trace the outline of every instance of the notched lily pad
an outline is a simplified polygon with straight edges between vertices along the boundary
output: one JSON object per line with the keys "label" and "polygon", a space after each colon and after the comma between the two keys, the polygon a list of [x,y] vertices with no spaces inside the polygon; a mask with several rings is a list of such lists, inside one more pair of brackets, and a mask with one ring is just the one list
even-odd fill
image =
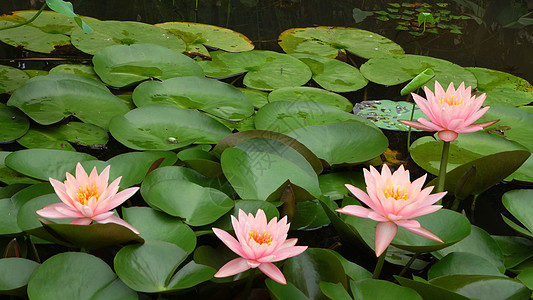
{"label": "notched lily pad", "polygon": [[176,35],[186,42],[187,48],[186,52],[191,56],[195,56],[199,55],[205,57],[210,57],[209,53],[204,46],[219,49],[228,52],[240,52],[253,50],[255,45],[245,36],[230,29],[225,28],[212,25],[186,22],[167,22],[163,23],[155,24],[155,26],[163,28]]}
{"label": "notched lily pad", "polygon": [[122,87],[152,78],[163,80],[175,77],[188,76],[193,76],[204,77],[203,69],[194,61],[188,57],[176,51],[165,47],[152,44],[133,44],[131,45],[113,45],[100,50],[93,57],[94,70],[103,81],[111,86]]}
{"label": "notched lily pad", "polygon": [[339,51],[345,52],[350,51],[364,58],[370,58],[395,54],[403,54],[404,50],[399,45],[388,39],[376,33],[354,28],[335,27],[319,26],[320,27],[297,28],[289,29],[281,33],[278,38],[279,44],[286,53],[299,53],[330,57],[332,58],[337,56]]}

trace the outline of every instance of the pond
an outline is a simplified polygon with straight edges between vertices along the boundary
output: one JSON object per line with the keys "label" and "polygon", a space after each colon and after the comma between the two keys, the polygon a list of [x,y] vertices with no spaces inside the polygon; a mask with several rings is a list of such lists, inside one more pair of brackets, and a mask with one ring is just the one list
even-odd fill
{"label": "pond", "polygon": [[[71,1],[81,20],[45,10],[32,24],[1,30],[31,18],[45,1],[12,1],[3,2],[0,18],[0,230],[0,295],[34,299],[290,299],[381,299],[395,296],[404,299],[529,299],[533,289],[533,222],[531,218],[533,193],[533,85],[533,18],[528,17],[533,5],[530,1],[433,1],[419,2],[322,0],[116,1]],[[50,7],[69,16],[71,8],[61,0],[49,0]]]}

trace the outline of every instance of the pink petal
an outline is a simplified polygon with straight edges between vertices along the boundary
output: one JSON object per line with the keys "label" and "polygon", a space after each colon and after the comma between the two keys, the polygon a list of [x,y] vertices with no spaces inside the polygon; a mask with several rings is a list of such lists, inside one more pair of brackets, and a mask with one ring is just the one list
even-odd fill
{"label": "pink petal", "polygon": [[422,227],[407,227],[401,226],[403,227],[407,230],[424,237],[434,240],[438,242],[445,243],[439,237],[428,230]]}
{"label": "pink petal", "polygon": [[[107,165],[102,172],[97,178],[95,181],[97,187],[99,191],[103,191],[107,189],[109,179],[110,165]],[[118,177],[121,178],[121,177],[122,176]],[[119,181],[120,183],[120,178]]]}
{"label": "pink petal", "polygon": [[365,218],[369,218],[368,215],[373,211],[371,210],[363,207],[359,205],[347,205],[347,206],[334,210],[336,211],[345,214],[353,216]]}
{"label": "pink petal", "polygon": [[89,178],[82,165],[78,162],[76,166],[76,176],[75,176],[78,183],[78,184],[83,186],[86,184],[88,184],[88,178]]}
{"label": "pink petal", "polygon": [[399,120],[399,122],[408,126],[418,129],[426,131],[435,131],[435,130],[424,125],[417,121],[403,120]]}
{"label": "pink petal", "polygon": [[360,189],[354,186],[349,184],[345,184],[346,188],[358,199],[369,207],[373,210],[378,211],[382,211],[381,205],[377,204],[370,198],[368,194],[364,192]]}
{"label": "pink petal", "polygon": [[443,141],[448,142],[455,140],[458,136],[458,133],[453,131],[447,130],[443,130],[445,131],[439,131],[438,134],[439,138]]}
{"label": "pink petal", "polygon": [[230,261],[220,268],[216,274],[213,276],[218,278],[230,276],[243,272],[249,269],[250,269],[246,259],[240,257]]}
{"label": "pink petal", "polygon": [[376,227],[375,242],[375,248],[376,256],[379,257],[386,249],[389,245],[393,239],[397,232],[397,225],[392,222],[379,222]]}
{"label": "pink petal", "polygon": [[131,225],[125,221],[118,217],[112,215],[106,219],[104,219],[96,222],[103,224],[110,223],[114,223],[125,227],[137,234],[140,234],[140,232]]}
{"label": "pink petal", "polygon": [[270,263],[262,263],[259,267],[260,270],[269,277],[275,281],[281,284],[286,284],[286,280],[283,274],[274,264]]}
{"label": "pink petal", "polygon": [[73,203],[73,199],[67,193],[65,184],[59,181],[49,177],[49,181],[54,189],[55,193],[57,194],[61,201],[72,208],[76,208],[75,207]]}
{"label": "pink petal", "polygon": [[[48,205],[39,210],[36,211],[37,214],[41,216],[46,218],[57,219],[62,219],[73,218],[73,216],[70,212],[72,211],[69,206],[61,202],[62,203],[56,203]],[[62,208],[69,211],[66,214],[61,212],[56,209],[58,208]],[[82,214],[77,213],[80,215]]]}
{"label": "pink petal", "polygon": [[218,228],[212,228],[213,231],[216,236],[231,250],[238,255],[245,258],[248,258],[243,251],[241,247],[241,245],[235,238],[225,231]]}
{"label": "pink petal", "polygon": [[87,218],[79,218],[71,221],[70,224],[81,225],[87,225],[91,224],[92,220],[93,219]]}
{"label": "pink petal", "polygon": [[66,216],[68,216],[71,218],[82,218],[87,217],[84,215],[80,212],[76,210],[71,209],[70,207],[66,207],[59,205],[55,207],[57,211],[61,213]]}
{"label": "pink petal", "polygon": [[107,212],[103,212],[105,213],[98,214],[92,217],[93,220],[98,222],[98,221],[106,219],[115,214],[114,213],[113,211],[109,211]]}
{"label": "pink petal", "polygon": [[402,215],[402,217],[407,218],[416,218],[416,217],[432,213],[442,208],[442,205],[432,205],[428,206],[422,207],[416,210],[414,210],[410,213],[408,214]]}
{"label": "pink petal", "polygon": [[100,203],[98,203],[96,209],[95,208],[95,213],[100,213],[102,212],[111,210],[120,205],[125,201],[135,194],[139,189],[139,187],[132,187],[124,190],[116,194],[115,196],[108,200],[104,202]]}
{"label": "pink petal", "polygon": [[267,258],[268,257],[264,257],[257,260],[262,263],[265,262],[275,262],[283,260],[290,257],[296,256],[300,254],[305,251],[308,247],[306,246],[294,246],[290,247],[284,248],[274,252],[274,253]]}

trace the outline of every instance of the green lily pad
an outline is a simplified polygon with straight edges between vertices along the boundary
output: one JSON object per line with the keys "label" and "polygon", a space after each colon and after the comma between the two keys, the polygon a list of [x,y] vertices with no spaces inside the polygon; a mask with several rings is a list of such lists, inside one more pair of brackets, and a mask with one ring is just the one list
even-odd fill
{"label": "green lily pad", "polygon": [[456,89],[463,81],[466,87],[471,86],[474,90],[477,85],[476,77],[466,69],[460,66],[444,60],[427,56],[413,55],[393,55],[370,59],[361,66],[360,70],[364,77],[373,82],[383,85],[390,86],[400,84],[410,80],[428,68],[434,71],[435,77],[424,85],[434,91],[435,79],[446,89],[452,81]]}
{"label": "green lily pad", "polygon": [[276,197],[281,187],[286,185],[289,181],[294,190],[296,186],[300,188],[296,193],[297,200],[311,199],[319,197],[321,193],[318,184],[318,179],[314,169],[302,155],[291,147],[275,139],[259,137],[243,141],[233,148],[224,149],[220,160],[225,176],[242,199],[256,199],[265,200]]}
{"label": "green lily pad", "polygon": [[299,128],[286,134],[296,139],[307,147],[321,159],[325,160],[330,165],[341,164],[346,163],[355,164],[367,161],[380,155],[388,148],[388,140],[381,131],[369,126],[355,122],[342,122],[325,125],[316,125]]}
{"label": "green lily pad", "polygon": [[234,202],[224,193],[214,188],[204,187],[189,181],[175,180],[166,180],[151,185],[147,196],[145,200],[149,205],[162,210],[170,215],[183,218],[185,223],[194,226],[201,226],[209,224],[213,222],[233,208]]}
{"label": "green lily pad", "polygon": [[489,69],[473,67],[464,68],[474,74],[478,82],[477,90],[482,93],[486,93],[488,95],[483,105],[499,105],[516,106],[525,105],[533,102],[533,86],[526,80],[508,73]]}
{"label": "green lily pad", "polygon": [[121,280],[128,286],[137,291],[150,293],[175,291],[182,290],[193,287],[198,284],[213,278],[216,270],[208,266],[197,264],[193,260],[185,264],[183,263],[187,257],[188,253],[174,244],[162,241],[148,241],[141,245],[132,245],[122,248],[116,255],[114,261],[114,267]]}
{"label": "green lily pad", "polygon": [[5,183],[9,185],[14,184],[29,184],[38,183],[39,181],[28,177],[23,174],[12,169],[5,165],[5,158],[13,152],[0,151],[0,181]]}
{"label": "green lily pad", "polygon": [[333,106],[347,112],[351,112],[353,107],[352,103],[347,99],[341,95],[318,88],[308,87],[287,87],[283,88],[280,88],[273,91],[268,95],[268,102],[283,101],[295,102],[304,101],[312,101],[322,103]]}
{"label": "green lily pad", "polygon": [[347,92],[356,91],[366,86],[368,82],[361,74],[358,69],[344,62],[326,57],[302,54],[293,54],[291,55],[299,59],[307,65],[312,72],[312,79],[320,85],[324,89],[336,92]]}
{"label": "green lily pad", "polygon": [[229,77],[247,72],[243,80],[244,85],[247,87],[260,90],[273,90],[279,88],[300,86],[308,82],[311,78],[312,74],[306,64],[294,57],[289,55],[270,51],[254,50],[246,52],[236,53],[221,52],[219,51],[211,52],[212,60],[199,62],[207,76],[215,78]]}
{"label": "green lily pad", "polygon": [[74,143],[78,145],[93,147],[104,145],[108,142],[109,136],[105,130],[98,126],[86,123],[76,122],[71,122],[60,127],[48,126],[37,126],[31,129],[21,138],[17,140],[17,142],[27,148],[33,148],[52,149],[74,151],[76,150],[67,142]]}
{"label": "green lily pad", "polygon": [[472,225],[470,235],[461,241],[451,246],[431,253],[439,259],[440,259],[449,254],[455,252],[463,252],[472,253],[486,259],[501,272],[505,272],[505,267],[503,263],[503,255],[495,240],[484,230],[476,226]]}
{"label": "green lily pad", "polygon": [[334,123],[350,121],[357,122],[376,128],[376,127],[371,121],[336,108],[326,104],[309,101],[295,102],[279,101],[268,104],[258,111],[254,117],[255,127],[258,129],[280,132],[285,134],[299,128],[314,125],[326,125]]}
{"label": "green lily pad", "polygon": [[531,292],[528,288],[518,281],[510,278],[506,278],[498,276],[480,275],[451,275],[437,278],[430,281],[431,284],[438,286],[470,298],[487,299],[527,299],[531,296]]}
{"label": "green lily pad", "polygon": [[403,286],[413,289],[420,295],[425,299],[438,299],[461,300],[466,300],[471,299],[461,295],[448,290],[444,288],[432,285],[424,281],[417,280],[413,280],[398,276],[393,277]]}
{"label": "green lily pad", "polygon": [[186,166],[197,171],[203,175],[211,178],[216,177],[222,175],[222,170],[220,164],[217,157],[210,153],[202,150],[193,148],[191,148],[180,151],[177,156]]}
{"label": "green lily pad", "polygon": [[17,208],[13,202],[10,198],[0,199],[0,236],[7,235],[13,235],[21,233],[21,229],[17,226]]}
{"label": "green lily pad", "polygon": [[12,257],[8,258],[4,258],[0,259],[0,294],[15,295],[24,296],[26,293],[26,287],[31,275],[39,266],[38,262],[23,258]]}
{"label": "green lily pad", "polygon": [[386,281],[382,280],[370,279],[365,279],[357,281],[352,281],[350,285],[352,293],[355,299],[366,299],[370,300],[389,299],[405,299],[422,300],[422,298],[417,292],[410,288],[397,285],[391,282]]}
{"label": "green lily pad", "polygon": [[[315,199],[310,201],[300,201],[295,203],[295,209],[294,216],[291,221],[291,229],[298,230],[306,230],[319,228],[328,225],[330,221],[324,210],[321,205],[320,200]],[[338,208],[338,206],[335,202],[328,200],[322,200],[322,203],[325,203],[333,210]]]}
{"label": "green lily pad", "polygon": [[122,116],[118,116],[112,119],[110,123],[110,131],[114,138],[129,148],[137,150],[170,150],[175,149],[189,145],[193,143],[200,144],[214,144],[232,132],[229,129],[217,121],[199,112],[176,107],[164,106],[145,106],[133,110]]}
{"label": "green lily pad", "polygon": [[41,70],[24,70],[25,73],[32,78],[38,76],[45,76],[49,74],[49,71]]}
{"label": "green lily pad", "polygon": [[460,274],[471,275],[488,275],[505,277],[505,275],[501,272],[490,262],[486,259],[473,253],[465,252],[452,252],[443,257],[442,259],[431,267],[428,272],[428,280],[443,276]]}
{"label": "green lily pad", "polygon": [[342,285],[341,283],[332,283],[324,281],[320,282],[320,288],[323,293],[330,299],[348,300],[352,300],[352,297],[350,295]]}
{"label": "green lily pad", "polygon": [[187,53],[194,56],[199,55],[205,57],[209,57],[209,53],[205,47],[206,46],[226,51],[227,52],[240,52],[253,50],[255,45],[245,36],[230,29],[212,25],[186,22],[167,22],[163,23],[155,24],[155,26],[163,28],[184,40],[187,45]]}
{"label": "green lily pad", "polygon": [[11,66],[0,65],[0,93],[8,93],[14,91],[30,78],[25,72],[16,68],[10,67]]}
{"label": "green lily pad", "polygon": [[290,282],[284,285],[277,282],[269,278],[265,279],[265,283],[272,297],[277,300],[283,299],[302,300],[309,300],[310,298],[308,297],[293,284]]}
{"label": "green lily pad", "polygon": [[499,248],[501,249],[504,256],[504,264],[506,269],[510,269],[516,266],[525,261],[533,256],[533,242],[526,238],[517,236],[492,236],[494,240],[498,243]]}
{"label": "green lily pad", "polygon": [[[355,115],[365,118],[372,121],[380,128],[390,130],[408,131],[410,127],[397,121],[400,120],[410,120],[413,107],[413,103],[402,101],[380,100],[369,100],[356,103],[353,110]],[[413,117],[413,121],[421,117],[425,117],[424,113],[415,104],[415,109]],[[412,131],[420,131],[419,129],[411,128]]]}
{"label": "green lily pad", "polygon": [[330,57],[332,58],[336,57],[339,51],[345,52],[349,51],[364,58],[370,58],[395,54],[403,54],[404,50],[399,45],[388,39],[378,34],[364,30],[353,28],[318,26],[319,27],[297,28],[287,29],[278,36],[279,44],[285,52],[292,54],[299,53]]}
{"label": "green lily pad", "polygon": [[46,181],[50,178],[62,181],[66,179],[66,172],[73,173],[76,163],[88,160],[93,160],[97,158],[85,153],[48,149],[26,149],[14,152],[8,155],[5,159],[5,164],[10,168],[25,175],[38,179]]}
{"label": "green lily pad", "polygon": [[502,135],[506,138],[516,142],[524,146],[533,152],[533,127],[530,125],[533,124],[533,113],[528,112],[518,108],[506,106],[499,106],[493,105],[479,120],[478,122],[484,122],[492,120],[499,120],[498,122],[491,126],[484,129],[486,132]]}
{"label": "green lily pad", "polygon": [[93,66],[88,65],[76,64],[61,64],[49,70],[49,74],[55,74],[59,73],[66,74],[64,73],[71,74],[75,74],[84,76],[100,82],[101,82],[100,78],[99,78],[94,69]]}
{"label": "green lily pad", "polygon": [[193,76],[204,77],[203,69],[194,61],[190,58],[174,50],[161,46],[153,44],[133,44],[131,45],[113,45],[100,50],[93,57],[94,70],[98,75],[106,84],[117,87],[123,87],[149,79],[155,78],[163,80],[175,77],[188,76]]}
{"label": "green lily pad", "polygon": [[124,114],[129,110],[125,104],[115,96],[103,85],[91,79],[80,75],[68,74],[50,74],[52,75],[34,77],[27,81],[23,86],[16,90],[10,98],[7,104],[11,106],[16,106],[36,122],[43,125],[48,125],[60,121],[64,118],[73,115],[84,122],[94,124],[107,129],[111,118],[115,116]]}
{"label": "green lily pad", "polygon": [[0,126],[0,143],[10,142],[24,135],[28,131],[29,127],[29,121],[27,117],[16,108],[8,107],[4,104],[0,102],[0,122],[3,126]]}
{"label": "green lily pad", "polygon": [[248,97],[233,86],[217,80],[200,77],[178,77],[160,81],[149,81],[141,83],[134,91],[133,96],[134,103],[139,107],[152,105],[157,106],[163,105],[195,110],[199,110],[221,118],[232,120],[240,120],[251,116],[254,112],[253,106]]}
{"label": "green lily pad", "polygon": [[109,46],[116,45],[148,44],[154,44],[174,50],[181,53],[186,49],[185,42],[178,37],[161,28],[145,23],[129,21],[107,21],[91,20],[87,22],[95,31],[87,35],[81,28],[75,28],[71,34],[71,42],[76,48],[86,53],[94,55],[100,50]]}
{"label": "green lily pad", "polygon": [[332,200],[340,200],[349,193],[348,189],[345,186],[345,184],[350,184],[360,188],[364,190],[366,188],[366,184],[362,172],[352,171],[345,171],[343,172],[336,172],[332,173],[322,174],[318,176],[320,188],[324,196],[328,197]]}
{"label": "green lily pad", "polygon": [[268,103],[268,93],[263,91],[256,90],[244,88],[238,88],[239,90],[249,98],[255,108],[260,108]]}
{"label": "green lily pad", "polygon": [[137,293],[126,286],[120,281],[110,267],[104,261],[90,254],[74,252],[65,252],[53,256],[45,261],[32,275],[28,284],[28,296],[32,299],[40,300],[51,299],[72,299],[87,300],[98,299],[119,300],[117,299],[130,300],[137,299]]}
{"label": "green lily pad", "polygon": [[527,213],[530,209],[528,202],[533,194],[531,190],[514,190],[504,194],[502,198],[502,202],[508,211],[519,221],[525,226],[530,233],[531,237],[533,234],[533,218]]}

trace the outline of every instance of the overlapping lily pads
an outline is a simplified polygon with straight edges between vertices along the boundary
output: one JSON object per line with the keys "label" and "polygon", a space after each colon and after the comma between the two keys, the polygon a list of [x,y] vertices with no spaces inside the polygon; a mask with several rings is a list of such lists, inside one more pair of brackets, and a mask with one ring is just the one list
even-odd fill
{"label": "overlapping lily pads", "polygon": [[110,133],[120,142],[131,149],[140,150],[171,150],[195,143],[200,144],[206,144],[215,143],[231,133],[229,129],[217,121],[199,112],[176,107],[164,106],[145,106],[133,110],[122,116],[118,116],[113,119],[110,124]]}
{"label": "overlapping lily pads", "polygon": [[0,126],[0,143],[10,142],[24,135],[28,130],[30,125],[27,117],[16,108],[9,107],[2,103],[0,103],[0,122],[3,126]]}
{"label": "overlapping lily pads", "polygon": [[240,52],[253,50],[255,45],[245,36],[230,29],[212,25],[186,22],[167,22],[154,25],[165,29],[181,38],[187,45],[187,51],[189,54],[194,56],[198,55],[206,57],[209,57],[209,53],[205,47],[206,46],[230,52]]}
{"label": "overlapping lily pads", "polygon": [[174,106],[182,108],[200,110],[224,119],[235,120],[240,120],[248,117],[252,115],[254,111],[253,106],[248,97],[233,86],[223,82],[208,78],[207,77],[178,77],[169,79],[162,81],[149,81],[141,83],[134,91],[133,96],[134,103],[139,107],[153,105],[161,105]]}
{"label": "overlapping lily pads", "polygon": [[23,71],[16,68],[10,67],[11,66],[0,65],[0,93],[6,93],[11,92],[15,90],[19,87],[27,80],[30,78],[27,73]]}
{"label": "overlapping lily pads", "polygon": [[371,59],[364,63],[360,68],[362,75],[370,81],[383,85],[390,86],[400,84],[410,80],[428,68],[434,71],[435,77],[424,85],[433,90],[437,80],[445,89],[452,81],[456,89],[463,81],[466,87],[471,86],[474,90],[477,85],[477,79],[471,72],[460,66],[444,60],[427,56],[405,54],[407,55],[393,55],[380,57]]}
{"label": "overlapping lily pads", "polygon": [[339,51],[349,51],[365,58],[370,58],[395,54],[403,54],[404,50],[399,45],[388,39],[378,34],[364,30],[353,28],[334,27],[318,26],[319,27],[297,28],[292,28],[282,32],[278,38],[280,45],[286,53],[299,53],[310,54],[319,56],[336,57]]}
{"label": "overlapping lily pads", "polygon": [[131,45],[115,45],[107,47],[96,52],[93,58],[94,70],[105,83],[117,87],[123,87],[129,85],[148,79],[155,78],[163,80],[175,77],[188,76],[204,77],[202,68],[190,58],[174,50],[162,46],[151,44],[133,44]]}
{"label": "overlapping lily pads", "polygon": [[503,72],[484,68],[472,67],[464,68],[474,74],[478,82],[477,90],[488,95],[483,105],[496,105],[519,106],[528,104],[533,102],[533,86],[525,79]]}
{"label": "overlapping lily pads", "polygon": [[32,78],[26,82],[23,86],[16,90],[10,98],[7,104],[18,108],[35,121],[43,125],[48,125],[60,121],[65,117],[74,116],[86,123],[97,125],[105,129],[109,127],[109,122],[112,117],[126,113],[129,109],[122,101],[115,96],[103,85],[98,82],[81,75],[69,74],[51,74],[46,76],[40,76]]}
{"label": "overlapping lily pads", "polygon": [[321,89],[310,87],[287,87],[273,90],[268,96],[268,102],[283,101],[297,102],[302,101],[312,101],[327,104],[348,112],[352,110],[353,106],[349,100],[342,96],[338,94]]}
{"label": "overlapping lily pads", "polygon": [[[26,287],[31,275],[39,265],[37,262],[23,258],[12,257],[0,259],[0,293],[3,294],[24,296],[26,292]],[[17,272],[13,272],[13,270],[17,270]]]}
{"label": "overlapping lily pads", "polygon": [[76,48],[86,53],[93,55],[103,48],[114,45],[129,45],[141,43],[149,43],[161,46],[180,52],[185,51],[186,47],[185,42],[178,37],[161,28],[145,23],[129,21],[102,21],[94,19],[86,22],[95,30],[89,34],[84,32],[82,28],[75,28],[71,34],[71,42]]}
{"label": "overlapping lily pads", "polygon": [[230,53],[217,51],[211,52],[212,60],[199,62],[207,76],[215,78],[221,78],[234,76],[239,74],[246,73],[243,80],[244,85],[250,88],[262,90],[272,90],[283,87],[289,87],[300,86],[308,82],[311,78],[312,74],[310,69],[303,62],[292,56],[271,51],[256,50],[252,51],[237,53]]}
{"label": "overlapping lily pads", "polygon": [[368,81],[363,77],[358,69],[344,62],[326,57],[303,54],[290,54],[293,56],[301,60],[309,67],[313,74],[312,79],[320,85],[324,89],[336,92],[347,92],[359,90],[367,85]]}
{"label": "overlapping lily pads", "polygon": [[85,76],[87,77],[95,80],[101,82],[100,78],[98,76],[95,72],[93,66],[80,64],[61,64],[49,70],[49,74],[62,73],[75,74]]}

